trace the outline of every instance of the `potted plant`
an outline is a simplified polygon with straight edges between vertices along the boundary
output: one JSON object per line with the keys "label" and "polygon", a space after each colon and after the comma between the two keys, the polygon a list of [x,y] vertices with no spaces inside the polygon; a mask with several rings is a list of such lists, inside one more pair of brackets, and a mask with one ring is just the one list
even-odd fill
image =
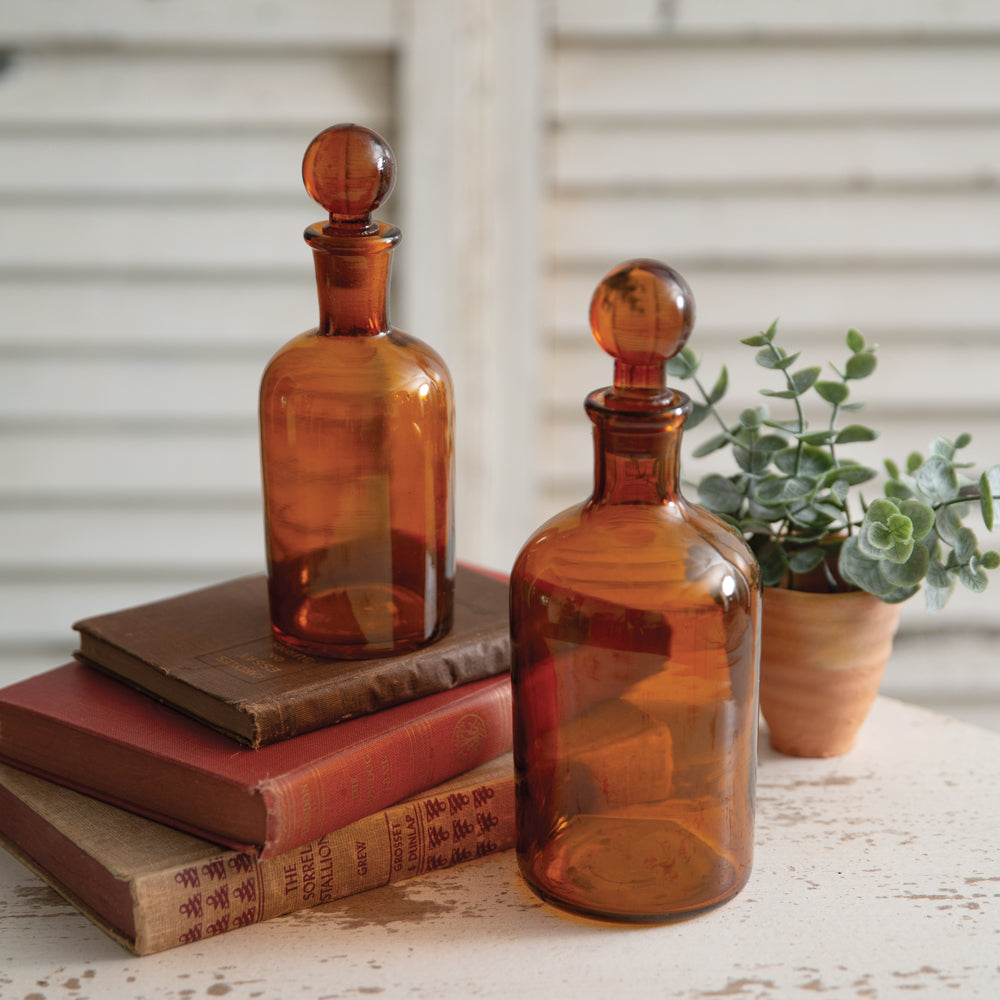
{"label": "potted plant", "polygon": [[874,700],[898,623],[900,604],[923,588],[928,609],[941,610],[957,583],[979,593],[987,587],[987,571],[1000,567],[1000,552],[984,551],[967,519],[977,510],[988,532],[994,527],[994,498],[1000,495],[1000,465],[974,476],[959,454],[972,441],[968,434],[933,441],[928,456],[913,453],[902,464],[887,460],[881,486],[878,471],[849,457],[850,445],[876,440],[877,431],[848,417],[864,405],[852,397],[853,386],[876,371],[876,349],[854,328],[846,334],[847,355],[841,365],[805,366],[777,343],[777,324],[741,342],[756,351],[755,360],[775,381],[759,393],[784,408],[775,416],[768,405],[751,406],[728,420],[718,408],[730,386],[726,367],[711,384],[701,381],[699,360],[688,347],[670,362],[671,375],[693,382],[696,392],[687,428],[712,420],[718,428],[692,452],[697,459],[727,448],[735,466],[733,473],[710,472],[696,484],[700,503],[737,528],[758,557],[764,586],[760,704],[775,749],[800,756],[826,756],[847,752]]}

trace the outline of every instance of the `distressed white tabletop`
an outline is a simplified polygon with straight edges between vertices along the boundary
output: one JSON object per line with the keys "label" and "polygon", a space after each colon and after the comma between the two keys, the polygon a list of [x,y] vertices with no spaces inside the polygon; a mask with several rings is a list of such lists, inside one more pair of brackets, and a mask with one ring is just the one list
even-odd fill
{"label": "distressed white tabletop", "polygon": [[1000,997],[1000,735],[882,697],[852,754],[825,762],[785,758],[761,744],[756,858],[753,876],[741,895],[724,907],[683,923],[653,927],[618,927],[565,917],[534,898],[520,883],[512,852],[142,959],[130,956],[0,850],[0,997],[12,1000],[227,997],[231,998],[486,997],[525,998],[766,998]]}

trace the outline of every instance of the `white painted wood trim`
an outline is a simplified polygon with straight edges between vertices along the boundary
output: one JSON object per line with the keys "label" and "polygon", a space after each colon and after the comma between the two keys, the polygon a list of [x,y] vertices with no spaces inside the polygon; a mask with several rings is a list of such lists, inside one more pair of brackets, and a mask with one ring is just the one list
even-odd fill
{"label": "white painted wood trim", "polygon": [[401,253],[409,254],[400,325],[441,349],[456,381],[459,557],[507,567],[535,524],[535,461],[539,413],[534,385],[541,361],[539,289],[544,262],[540,221],[542,173],[541,144],[544,110],[541,88],[543,26],[541,0],[428,0],[409,8],[412,20],[404,32],[400,76],[400,184],[404,185],[407,216]]}

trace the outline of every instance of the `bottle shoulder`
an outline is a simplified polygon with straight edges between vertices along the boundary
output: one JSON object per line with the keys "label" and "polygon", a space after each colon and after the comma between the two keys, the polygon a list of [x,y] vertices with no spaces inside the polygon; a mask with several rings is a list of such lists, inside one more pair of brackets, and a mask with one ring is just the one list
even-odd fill
{"label": "bottle shoulder", "polygon": [[736,531],[703,508],[685,503],[657,505],[626,504],[598,506],[585,502],[567,509],[546,521],[524,544],[511,571],[512,585],[543,579],[564,585],[627,590],[673,583],[682,584],[723,569],[737,574],[749,590],[759,589],[759,569],[751,551]]}
{"label": "bottle shoulder", "polygon": [[324,384],[338,386],[338,391],[350,385],[361,391],[381,390],[385,392],[407,391],[425,392],[424,385],[450,397],[454,391],[451,375],[441,355],[421,340],[395,328],[385,333],[372,336],[333,336],[321,334],[318,328],[312,328],[291,339],[275,352],[264,369],[263,384],[291,378],[298,386],[316,391]]}

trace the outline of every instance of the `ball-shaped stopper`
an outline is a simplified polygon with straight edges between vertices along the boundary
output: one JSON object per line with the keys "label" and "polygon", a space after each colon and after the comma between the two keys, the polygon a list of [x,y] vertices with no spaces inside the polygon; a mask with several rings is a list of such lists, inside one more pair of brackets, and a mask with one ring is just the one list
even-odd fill
{"label": "ball-shaped stopper", "polygon": [[372,212],[391,194],[395,178],[395,160],[389,144],[373,130],[355,124],[341,124],[325,129],[312,140],[304,156],[302,170],[305,186],[311,197],[326,209],[332,221],[347,222],[368,221]]}
{"label": "ball-shaped stopper", "polygon": [[694,324],[694,300],[687,283],[677,271],[655,260],[640,259],[623,263],[607,274],[598,285],[591,301],[590,322],[593,335],[600,346],[616,360],[615,387],[621,390],[634,387],[651,388],[663,385],[663,371],[666,361],[680,351],[686,343]]}

